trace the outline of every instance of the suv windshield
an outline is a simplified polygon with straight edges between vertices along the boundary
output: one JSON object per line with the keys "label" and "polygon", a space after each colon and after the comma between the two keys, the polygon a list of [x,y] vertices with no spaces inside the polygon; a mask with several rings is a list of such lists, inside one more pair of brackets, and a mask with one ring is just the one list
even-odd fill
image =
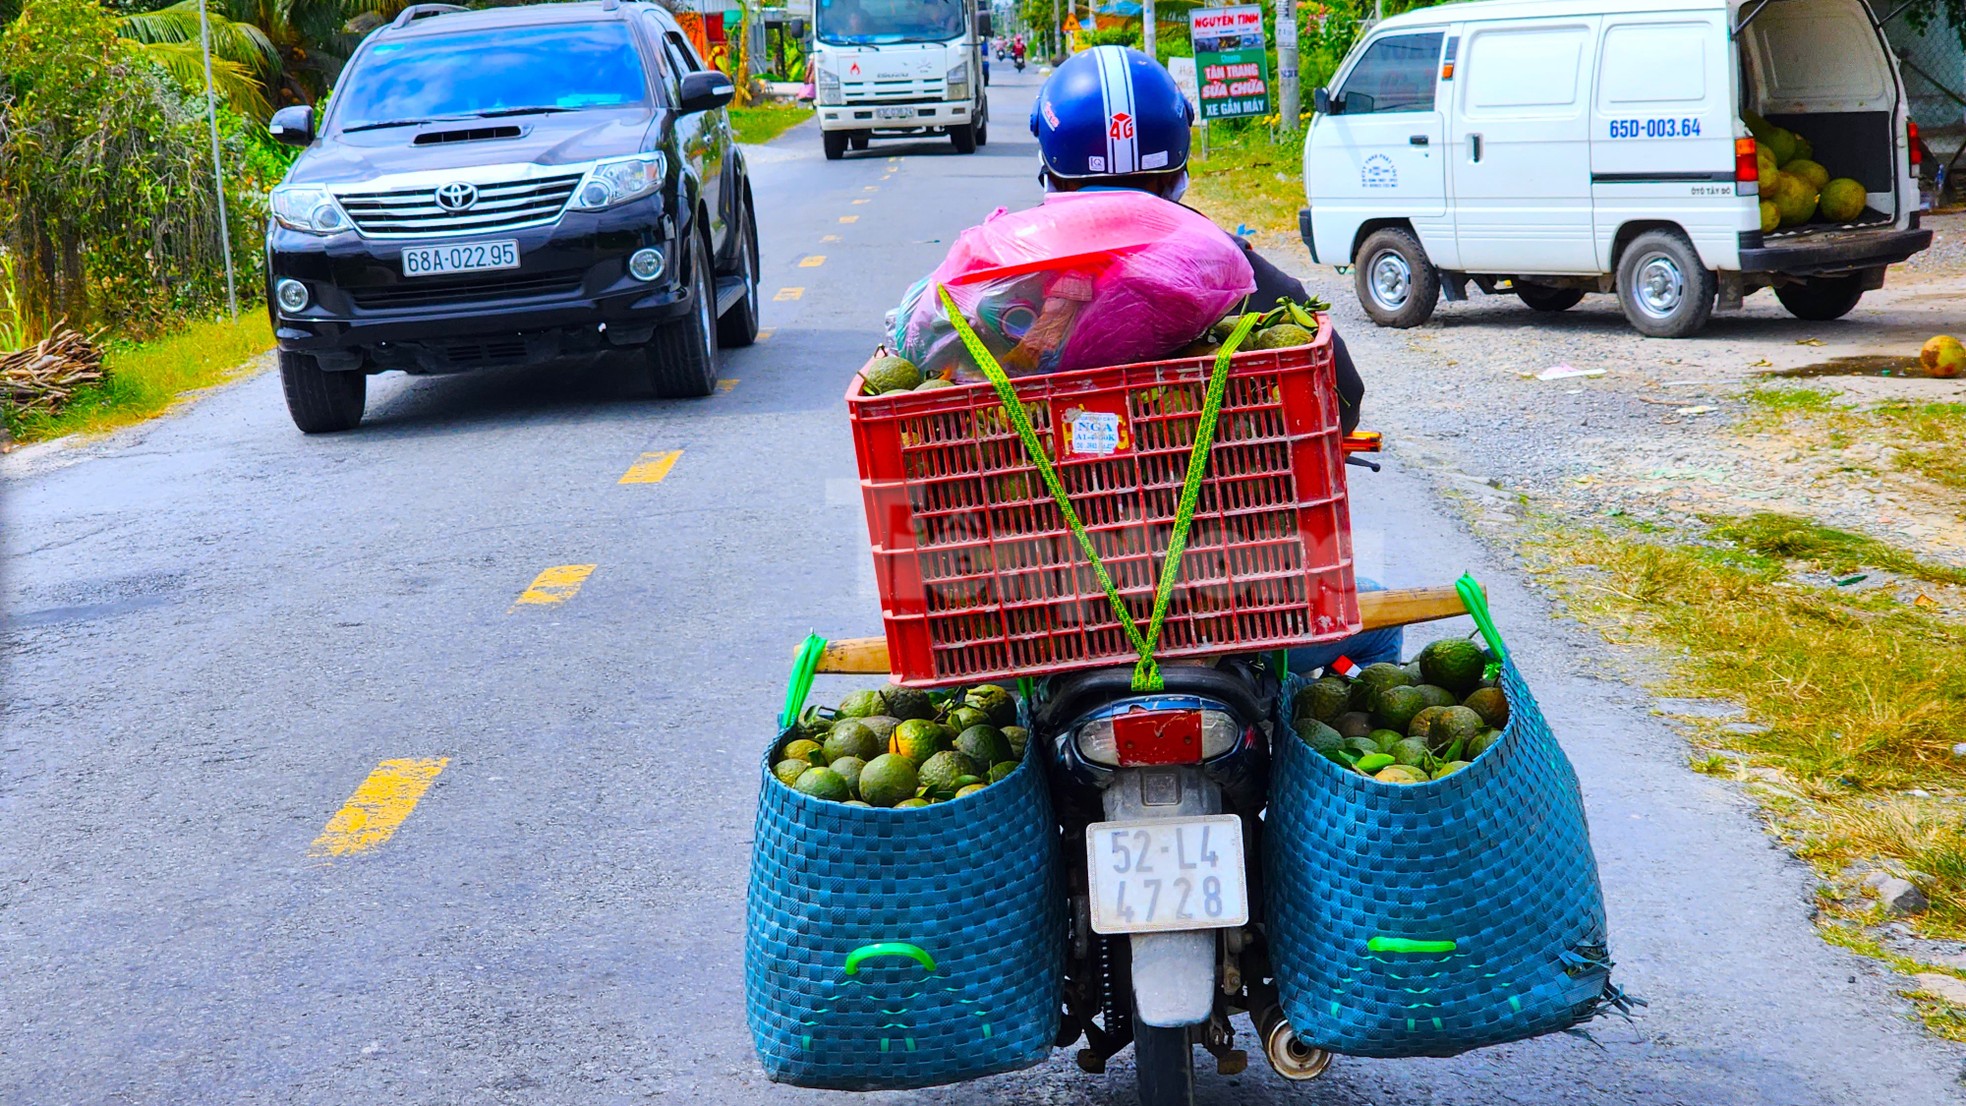
{"label": "suv windshield", "polygon": [[492,29],[406,38],[374,44],[334,96],[335,124],[342,130],[389,123],[465,117],[524,109],[568,110],[641,104],[647,100],[647,83],[641,58],[625,24],[603,23]]}
{"label": "suv windshield", "polygon": [[965,0],[820,0],[816,15],[816,35],[821,42],[837,45],[880,44],[945,41],[963,35]]}

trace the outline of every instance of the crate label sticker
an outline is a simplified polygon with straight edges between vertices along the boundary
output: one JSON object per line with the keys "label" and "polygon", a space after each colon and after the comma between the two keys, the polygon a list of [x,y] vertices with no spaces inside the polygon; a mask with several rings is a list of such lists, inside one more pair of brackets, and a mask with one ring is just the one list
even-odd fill
{"label": "crate label sticker", "polygon": [[1125,443],[1121,416],[1114,412],[1075,409],[1068,412],[1070,429],[1067,452],[1078,455],[1110,455],[1119,451]]}

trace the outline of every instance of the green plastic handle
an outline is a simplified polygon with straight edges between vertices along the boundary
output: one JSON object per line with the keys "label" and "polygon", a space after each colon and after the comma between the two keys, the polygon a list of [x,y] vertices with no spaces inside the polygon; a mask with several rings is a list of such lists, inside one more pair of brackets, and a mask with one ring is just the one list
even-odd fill
{"label": "green plastic handle", "polygon": [[936,963],[930,954],[918,946],[904,942],[880,942],[855,948],[845,959],[844,970],[848,976],[855,976],[862,962],[870,958],[888,956],[903,956],[913,959],[932,974],[937,970]]}
{"label": "green plastic handle", "polygon": [[1368,940],[1368,949],[1373,952],[1432,954],[1447,954],[1457,951],[1457,943],[1453,940],[1421,940],[1383,936],[1374,936]]}
{"label": "green plastic handle", "polygon": [[780,720],[780,730],[789,729],[795,722],[809,694],[819,662],[827,643],[826,639],[816,634],[809,634],[801,644],[797,653]]}
{"label": "green plastic handle", "polygon": [[1455,587],[1471,616],[1496,658],[1505,662],[1508,658],[1508,651],[1490,614],[1482,588],[1472,575],[1464,573],[1456,582]]}

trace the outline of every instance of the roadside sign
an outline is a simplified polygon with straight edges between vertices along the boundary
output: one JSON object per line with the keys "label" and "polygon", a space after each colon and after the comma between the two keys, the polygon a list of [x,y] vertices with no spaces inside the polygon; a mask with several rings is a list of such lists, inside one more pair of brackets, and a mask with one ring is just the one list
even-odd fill
{"label": "roadside sign", "polygon": [[1200,115],[1203,120],[1269,115],[1271,107],[1267,52],[1261,5],[1241,5],[1228,7],[1192,9],[1190,16],[1190,32],[1198,74]]}
{"label": "roadside sign", "polygon": [[1198,120],[1201,116],[1201,107],[1196,60],[1192,57],[1170,57],[1167,63],[1169,71],[1181,93],[1189,103]]}

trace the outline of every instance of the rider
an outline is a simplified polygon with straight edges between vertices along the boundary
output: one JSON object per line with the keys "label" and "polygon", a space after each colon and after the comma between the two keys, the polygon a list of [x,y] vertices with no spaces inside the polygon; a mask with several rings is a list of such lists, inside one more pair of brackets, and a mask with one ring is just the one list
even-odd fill
{"label": "rider", "polygon": [[[1185,190],[1193,109],[1166,69],[1141,51],[1119,46],[1100,46],[1075,55],[1058,66],[1040,89],[1029,123],[1040,144],[1042,179],[1048,191],[1135,189],[1178,202]],[[1366,631],[1333,645],[1291,650],[1290,665],[1295,672],[1326,666],[1342,654],[1360,666],[1382,660],[1398,662],[1404,635],[1396,628]],[[1247,305],[1256,311],[1274,307],[1281,297],[1300,302],[1308,298],[1303,284],[1257,254],[1247,240],[1231,235],[1251,265],[1257,285]],[[1333,329],[1332,342],[1342,426],[1348,432],[1356,428],[1364,386],[1342,338]],[[1360,579],[1360,590],[1380,590],[1377,584]]]}

